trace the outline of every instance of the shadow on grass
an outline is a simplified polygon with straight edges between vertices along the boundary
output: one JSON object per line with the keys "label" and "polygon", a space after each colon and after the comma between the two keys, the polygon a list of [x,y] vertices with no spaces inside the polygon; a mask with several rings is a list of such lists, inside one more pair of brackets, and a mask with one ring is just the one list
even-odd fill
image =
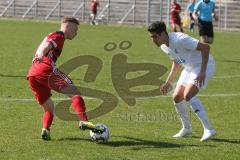
{"label": "shadow on grass", "polygon": [[57,139],[57,141],[85,141],[92,142],[92,140],[83,138],[75,137],[65,137]]}
{"label": "shadow on grass", "polygon": [[[197,147],[217,147],[213,145],[203,145],[185,144],[179,144],[167,142],[159,141],[144,140],[144,139],[135,138],[127,136],[110,136],[113,138],[115,137],[125,139],[127,140],[121,140],[115,141],[111,139],[109,142],[105,143],[99,143],[98,145],[114,147],[132,147],[129,149],[134,150],[139,150],[151,148],[177,148],[192,147],[196,148]],[[57,141],[81,141],[92,142],[92,140],[83,138],[73,137],[65,137],[57,139]]]}
{"label": "shadow on grass", "polygon": [[217,138],[213,138],[212,141],[217,142],[222,142],[236,144],[240,144],[240,139],[223,139]]}
{"label": "shadow on grass", "polygon": [[1,74],[0,72],[0,77],[14,78],[26,78],[26,75],[9,75]]}
{"label": "shadow on grass", "polygon": [[[236,144],[240,144],[240,139],[225,139],[217,138],[213,138],[208,141],[211,142],[209,141],[218,142],[222,142]],[[202,137],[195,136],[191,136],[192,138],[196,138],[200,139]]]}
{"label": "shadow on grass", "polygon": [[136,138],[125,136],[111,136],[114,137],[118,137],[126,139],[127,140],[115,141],[110,141],[107,143],[102,145],[112,146],[113,147],[129,146],[133,146],[137,147],[138,146],[142,146],[142,147],[138,149],[149,148],[177,148],[184,147],[187,145],[179,144],[178,144],[166,142],[155,141],[147,140]]}

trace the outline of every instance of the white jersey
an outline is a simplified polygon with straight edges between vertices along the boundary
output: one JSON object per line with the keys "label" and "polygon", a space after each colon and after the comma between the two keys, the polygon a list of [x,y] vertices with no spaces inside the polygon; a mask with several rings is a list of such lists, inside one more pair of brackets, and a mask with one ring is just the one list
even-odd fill
{"label": "white jersey", "polygon": [[[195,39],[184,33],[177,32],[171,32],[173,33],[168,33],[169,39],[169,48],[174,52],[170,53],[167,53],[170,59],[174,60],[177,64],[180,64],[188,68],[193,68],[197,66],[201,65],[202,61],[202,56],[201,51],[196,50],[199,40]],[[208,64],[214,64],[214,60],[212,56],[210,54],[209,57]]]}

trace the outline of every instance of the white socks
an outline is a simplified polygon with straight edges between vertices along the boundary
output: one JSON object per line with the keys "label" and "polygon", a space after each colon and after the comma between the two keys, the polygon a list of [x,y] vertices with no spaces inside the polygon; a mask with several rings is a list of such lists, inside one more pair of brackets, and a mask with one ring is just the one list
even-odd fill
{"label": "white socks", "polygon": [[200,120],[204,128],[204,130],[211,130],[212,128],[210,123],[207,117],[204,107],[199,99],[195,96],[189,101],[189,105],[190,104],[192,109],[196,114]]}
{"label": "white socks", "polygon": [[185,104],[184,100],[178,103],[174,103],[176,111],[179,115],[180,117],[180,119],[182,123],[183,128],[190,129],[191,129],[190,121],[189,120],[188,109]]}

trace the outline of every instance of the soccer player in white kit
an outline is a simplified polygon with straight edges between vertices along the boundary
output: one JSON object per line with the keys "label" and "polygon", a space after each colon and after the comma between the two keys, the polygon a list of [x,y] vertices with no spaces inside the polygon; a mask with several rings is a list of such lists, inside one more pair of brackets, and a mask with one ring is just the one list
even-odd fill
{"label": "soccer player in white kit", "polygon": [[213,129],[209,121],[207,116],[203,105],[197,96],[199,90],[206,87],[209,80],[210,80],[215,69],[215,62],[211,54],[209,54],[210,49],[209,45],[202,43],[198,40],[184,33],[178,32],[167,33],[165,22],[157,22],[151,23],[148,28],[149,35],[154,43],[164,51],[172,61],[172,67],[170,72],[167,78],[165,83],[161,86],[160,90],[164,95],[170,90],[172,86],[172,82],[175,76],[183,65],[183,69],[180,76],[173,94],[173,99],[176,110],[180,117],[182,124],[182,129],[176,134],[172,137],[178,138],[186,136],[192,134],[192,130],[190,122],[187,108],[185,102],[188,102],[193,110],[201,121],[204,131],[203,135],[200,141],[205,141],[211,139],[216,133],[215,129]]}

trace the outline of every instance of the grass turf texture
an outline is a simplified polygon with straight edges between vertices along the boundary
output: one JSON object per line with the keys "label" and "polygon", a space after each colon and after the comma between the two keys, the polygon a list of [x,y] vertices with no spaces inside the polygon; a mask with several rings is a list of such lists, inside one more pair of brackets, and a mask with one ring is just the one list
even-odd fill
{"label": "grass turf texture", "polygon": [[[239,33],[232,33],[216,32],[215,42],[211,47],[211,51],[216,60],[216,71],[213,78],[209,83],[208,88],[199,94],[204,95],[216,95],[200,97],[207,111],[210,121],[217,131],[217,135],[213,140],[204,143],[198,142],[202,135],[202,128],[196,116],[191,111],[191,119],[194,132],[193,136],[181,139],[174,139],[170,137],[180,129],[180,124],[176,114],[170,97],[162,97],[151,99],[138,99],[136,105],[131,107],[121,100],[114,89],[111,81],[110,72],[112,57],[117,54],[123,53],[128,56],[128,62],[135,63],[148,62],[162,64],[169,68],[171,64],[167,57],[150,41],[145,28],[138,28],[123,26],[97,26],[81,25],[77,37],[72,41],[67,41],[60,59],[57,63],[58,66],[77,55],[93,55],[103,60],[103,67],[95,82],[86,84],[83,80],[87,67],[82,67],[74,71],[71,76],[76,84],[109,92],[113,94],[119,98],[118,107],[110,113],[93,120],[93,122],[100,122],[106,124],[109,128],[111,133],[110,140],[107,144],[95,144],[89,140],[89,131],[79,131],[77,122],[67,122],[55,117],[52,128],[52,141],[47,142],[40,140],[42,110],[34,100],[25,77],[37,47],[44,37],[50,32],[58,30],[59,24],[28,21],[0,20],[0,40],[1,44],[0,55],[0,124],[1,128],[0,137],[0,160],[10,159],[61,160],[69,159],[73,160],[86,159],[92,160],[103,159],[125,160],[132,159],[179,159],[239,159],[240,142],[239,133],[239,98],[240,88],[239,73],[240,65],[239,50]],[[130,49],[124,51],[118,48],[110,52],[106,52],[103,48],[107,42],[114,42],[118,44],[124,40],[132,41],[133,45]],[[87,99],[86,102],[88,110],[95,108],[99,103],[95,100]],[[53,92],[53,98],[65,97]],[[198,37],[197,33],[190,33],[193,37]],[[234,74],[235,77],[222,77]],[[30,101],[23,101],[22,99],[30,99]],[[148,87],[141,87],[142,91]],[[139,75],[133,73],[132,77]],[[234,96],[228,94],[239,94]]]}

